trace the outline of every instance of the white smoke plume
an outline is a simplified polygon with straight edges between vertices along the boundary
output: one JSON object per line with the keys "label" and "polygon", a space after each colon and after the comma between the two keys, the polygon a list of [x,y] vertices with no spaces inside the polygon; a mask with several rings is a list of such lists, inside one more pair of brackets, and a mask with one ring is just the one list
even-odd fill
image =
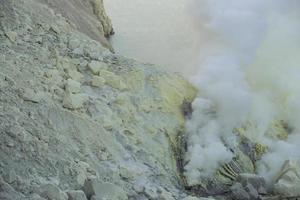
{"label": "white smoke plume", "polygon": [[[199,88],[199,97],[194,101],[193,106],[194,111],[191,119],[187,122],[186,129],[189,137],[186,158],[188,162],[185,168],[189,185],[198,184],[200,179],[211,175],[221,165],[231,160],[234,155],[230,150],[236,146],[235,137],[233,133],[234,129],[250,122],[255,128],[246,131],[247,136],[254,142],[262,143],[268,146],[269,150],[258,164],[258,172],[271,181],[275,176],[285,160],[290,159],[300,158],[300,36],[300,1],[293,0],[196,0],[198,17],[207,21],[205,25],[214,35],[214,39],[210,41],[210,50],[200,52],[200,62],[197,75],[192,78],[193,83]],[[276,120],[282,120],[288,123],[292,130],[287,140],[272,139],[265,134],[268,128]]]}

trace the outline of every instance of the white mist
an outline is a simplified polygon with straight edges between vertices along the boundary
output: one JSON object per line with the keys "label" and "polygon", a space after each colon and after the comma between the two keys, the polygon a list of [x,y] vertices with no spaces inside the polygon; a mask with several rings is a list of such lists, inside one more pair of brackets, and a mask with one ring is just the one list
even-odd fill
{"label": "white mist", "polygon": [[[206,19],[205,26],[214,33],[215,39],[211,41],[209,52],[201,51],[197,74],[192,80],[199,89],[199,96],[193,104],[194,112],[192,118],[187,124],[187,131],[190,137],[187,156],[186,175],[190,185],[199,184],[201,178],[209,176],[221,165],[227,162],[234,156],[228,149],[234,148],[236,144],[233,129],[250,122],[254,126],[245,133],[253,142],[258,142],[269,147],[269,150],[258,164],[258,173],[262,174],[271,182],[278,172],[284,161],[289,159],[299,161],[300,155],[300,148],[296,147],[300,145],[300,88],[299,84],[300,76],[300,53],[299,45],[300,37],[299,33],[300,27],[299,13],[300,9],[300,1],[290,0],[275,0],[271,1],[251,0],[203,0],[195,2],[198,6],[199,19]],[[284,120],[293,130],[286,141],[267,137],[266,132],[275,120]]]}

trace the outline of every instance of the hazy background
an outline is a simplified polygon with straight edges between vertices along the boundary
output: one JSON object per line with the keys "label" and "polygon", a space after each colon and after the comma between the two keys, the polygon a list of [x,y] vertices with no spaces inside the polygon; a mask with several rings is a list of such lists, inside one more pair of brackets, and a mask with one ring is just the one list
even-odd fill
{"label": "hazy background", "polygon": [[173,71],[179,71],[184,74],[189,74],[189,69],[196,64],[200,49],[200,44],[207,40],[206,36],[199,26],[199,22],[195,22],[191,14],[191,6],[192,8],[195,0],[110,0],[106,0],[105,3],[108,14],[111,18],[116,34],[110,39],[117,53],[145,62],[148,62],[160,65]]}

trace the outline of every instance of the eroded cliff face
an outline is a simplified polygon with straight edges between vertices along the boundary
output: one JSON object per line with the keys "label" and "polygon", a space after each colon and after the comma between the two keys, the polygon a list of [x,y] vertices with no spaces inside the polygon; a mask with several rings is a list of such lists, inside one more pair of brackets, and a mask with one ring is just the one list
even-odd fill
{"label": "eroded cliff face", "polygon": [[[35,0],[1,0],[0,9],[0,68],[0,159],[0,199],[53,199],[57,200],[110,199],[114,200],[121,199],[163,199],[167,200],[178,199],[197,199],[187,195],[184,190],[177,169],[174,151],[177,136],[182,131],[184,123],[184,115],[181,109],[182,104],[193,100],[196,94],[196,89],[179,76],[162,71],[154,66],[137,62],[111,53],[90,35],[85,28],[73,25],[72,10],[62,13],[58,12],[65,7],[57,7],[57,10]],[[102,23],[104,33],[111,33],[110,24]],[[104,15],[101,11],[95,12],[98,17]],[[71,3],[78,3],[82,1],[67,1]]]}
{"label": "eroded cliff face", "polygon": [[107,40],[110,35],[115,34],[110,20],[105,11],[104,7],[103,0],[86,0],[88,1],[76,0],[65,1],[59,0],[36,0],[51,8],[53,12],[60,15],[65,18],[72,27],[77,30],[87,35],[94,40],[99,41],[104,47],[108,48],[113,52],[113,48]]}

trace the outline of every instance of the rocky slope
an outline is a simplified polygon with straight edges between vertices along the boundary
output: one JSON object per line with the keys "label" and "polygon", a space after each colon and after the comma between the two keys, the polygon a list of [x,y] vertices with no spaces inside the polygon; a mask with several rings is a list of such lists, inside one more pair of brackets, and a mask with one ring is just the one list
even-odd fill
{"label": "rocky slope", "polygon": [[[52,0],[0,0],[0,159],[0,199],[7,200],[26,199],[43,200],[127,200],[192,200],[207,199],[199,197],[212,195],[216,199],[267,199],[265,181],[262,177],[255,175],[255,160],[264,152],[264,147],[249,142],[243,135],[243,128],[236,130],[242,137],[238,155],[233,161],[222,167],[208,180],[199,180],[199,184],[191,184],[183,175],[186,146],[184,130],[185,118],[190,116],[192,111],[190,105],[197,94],[195,88],[178,75],[165,72],[150,64],[146,64],[111,53],[112,49],[106,38],[113,33],[111,23],[105,13],[102,0],[84,1],[76,0],[66,1]],[[276,182],[275,191],[279,194],[270,199],[296,198],[300,180],[296,166],[290,162],[286,162]],[[274,134],[285,131],[282,123],[279,128],[275,129]]]}
{"label": "rocky slope", "polygon": [[180,106],[185,102],[191,102],[197,92],[190,84],[177,75],[168,74],[149,64],[144,64],[112,54],[97,41],[93,40],[69,20],[44,3],[36,0],[1,0],[0,9],[1,22],[0,41],[0,107],[1,111],[0,118],[0,159],[0,199],[53,199],[57,200],[70,199],[139,199],[195,199],[185,194],[177,169],[174,151],[178,134],[182,133],[184,117]]}

